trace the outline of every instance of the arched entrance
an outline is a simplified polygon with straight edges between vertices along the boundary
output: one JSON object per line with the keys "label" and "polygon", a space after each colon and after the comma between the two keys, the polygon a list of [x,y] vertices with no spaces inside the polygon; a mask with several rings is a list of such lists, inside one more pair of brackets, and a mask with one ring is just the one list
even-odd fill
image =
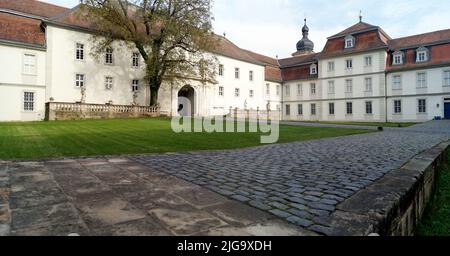
{"label": "arched entrance", "polygon": [[195,99],[195,91],[193,87],[189,85],[185,86],[179,90],[178,95],[178,112],[180,116],[194,116],[196,113],[195,108],[196,104]]}

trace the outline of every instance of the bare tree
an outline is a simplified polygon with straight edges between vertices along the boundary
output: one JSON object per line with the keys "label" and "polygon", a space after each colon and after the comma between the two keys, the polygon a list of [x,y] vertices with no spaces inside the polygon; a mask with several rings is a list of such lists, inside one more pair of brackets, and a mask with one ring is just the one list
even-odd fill
{"label": "bare tree", "polygon": [[211,0],[83,0],[81,6],[82,16],[95,26],[96,34],[95,38],[96,44],[95,51],[98,55],[106,50],[114,41],[121,40],[125,41],[128,46],[137,49],[144,60],[146,65],[146,79],[150,87],[151,94],[150,105],[158,105],[158,93],[163,81],[168,81],[190,79],[200,79],[204,82],[214,79],[217,60],[211,52],[217,44],[217,39],[212,32]]}

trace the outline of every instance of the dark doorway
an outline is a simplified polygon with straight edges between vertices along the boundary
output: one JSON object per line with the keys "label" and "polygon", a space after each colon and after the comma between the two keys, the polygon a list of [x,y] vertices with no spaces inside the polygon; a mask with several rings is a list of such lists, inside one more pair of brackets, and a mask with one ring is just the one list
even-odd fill
{"label": "dark doorway", "polygon": [[194,116],[195,114],[195,92],[194,88],[188,85],[185,85],[178,93],[178,113],[182,116]]}

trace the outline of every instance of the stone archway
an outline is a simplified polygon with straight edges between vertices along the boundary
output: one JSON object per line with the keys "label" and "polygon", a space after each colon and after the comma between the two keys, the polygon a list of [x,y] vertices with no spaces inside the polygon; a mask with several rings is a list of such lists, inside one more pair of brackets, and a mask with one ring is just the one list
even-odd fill
{"label": "stone archway", "polygon": [[178,109],[177,111],[180,116],[194,116],[196,113],[196,95],[195,90],[192,86],[188,85],[186,85],[179,90],[178,95]]}

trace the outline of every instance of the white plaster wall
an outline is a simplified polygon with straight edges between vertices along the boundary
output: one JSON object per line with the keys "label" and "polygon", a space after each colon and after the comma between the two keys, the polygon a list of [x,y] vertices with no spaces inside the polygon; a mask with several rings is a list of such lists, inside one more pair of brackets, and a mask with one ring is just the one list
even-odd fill
{"label": "white plaster wall", "polygon": [[[117,105],[129,105],[133,103],[132,80],[136,79],[140,80],[140,90],[138,100],[140,105],[149,105],[149,91],[143,80],[145,75],[144,62],[141,57],[141,67],[137,69],[132,67],[132,53],[137,51],[127,47],[121,42],[117,42],[113,44],[114,54],[114,64],[110,65],[104,64],[104,54],[97,59],[92,56],[94,43],[90,34],[80,32],[56,27],[49,25],[47,28],[47,40],[48,48],[47,61],[48,65],[47,74],[48,87],[47,102],[51,97],[57,102],[77,102],[81,100],[81,95],[80,88],[75,87],[75,75],[78,73],[86,75],[86,103],[104,104],[110,101]],[[85,60],[76,60],[76,43],[81,43],[85,45]],[[112,90],[105,89],[105,77],[110,76],[114,78],[114,85]]]}
{"label": "white plaster wall", "polygon": [[[326,59],[321,59],[319,62],[319,78],[327,78],[344,76],[365,74],[377,72],[384,72],[386,65],[386,61],[387,55],[386,51],[382,50],[380,51],[376,51],[365,53],[349,55],[345,56]],[[372,67],[366,67],[365,65],[365,56],[372,56]],[[352,59],[353,63],[353,67],[350,71],[346,69],[346,59]],[[335,65],[334,71],[328,71],[328,62],[334,61]]]}
{"label": "white plaster wall", "polygon": [[[0,45],[0,56],[2,61],[0,61],[0,121],[31,121],[42,120],[45,116],[45,78],[46,62],[45,51],[24,48],[11,46]],[[36,55],[36,71],[35,75],[24,74],[23,69],[23,56],[27,53]],[[35,92],[35,111],[31,112],[27,112],[23,111],[23,94],[25,91],[30,92]]]}

